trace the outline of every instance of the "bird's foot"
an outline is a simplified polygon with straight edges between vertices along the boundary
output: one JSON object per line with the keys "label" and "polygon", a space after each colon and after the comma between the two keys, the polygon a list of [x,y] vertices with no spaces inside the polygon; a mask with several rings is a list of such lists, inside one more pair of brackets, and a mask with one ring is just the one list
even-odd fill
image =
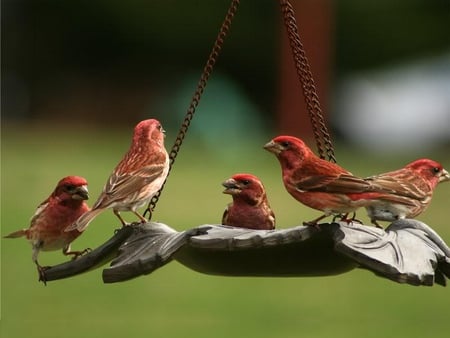
{"label": "bird's foot", "polygon": [[[138,217],[140,221],[139,224],[144,224],[150,221],[152,215],[150,211],[149,219],[148,220],[143,216],[139,213],[135,211],[132,212]],[[144,216],[147,211],[147,209],[144,213]]]}
{"label": "bird's foot", "polygon": [[353,216],[351,218],[347,217],[349,215],[347,214],[342,215],[340,221],[342,222],[346,222],[348,224],[352,223],[356,223],[363,224],[363,222],[357,219],[356,218],[356,214],[357,213],[353,212]]}
{"label": "bird's foot", "polygon": [[311,221],[309,221],[303,222],[303,225],[306,226],[310,226],[316,228],[317,230],[321,230],[320,225],[319,227],[318,222],[328,216],[329,215],[325,214]]}
{"label": "bird's foot", "polygon": [[333,223],[336,223],[336,220],[339,219],[341,221],[345,219],[347,219],[348,214],[338,214],[334,215],[334,216],[332,220]]}
{"label": "bird's foot", "polygon": [[77,258],[92,251],[92,249],[90,248],[86,248],[86,249],[78,251],[74,251],[66,252],[65,255],[73,255],[72,260],[78,259]]}
{"label": "bird's foot", "polygon": [[302,223],[305,226],[309,226],[314,228],[318,230],[321,230],[321,228],[319,224],[318,225],[317,221],[313,220],[314,221],[306,221]]}
{"label": "bird's foot", "polygon": [[51,266],[39,266],[37,267],[39,279],[38,280],[39,282],[43,282],[46,287],[47,280],[46,276],[45,271],[51,268]]}

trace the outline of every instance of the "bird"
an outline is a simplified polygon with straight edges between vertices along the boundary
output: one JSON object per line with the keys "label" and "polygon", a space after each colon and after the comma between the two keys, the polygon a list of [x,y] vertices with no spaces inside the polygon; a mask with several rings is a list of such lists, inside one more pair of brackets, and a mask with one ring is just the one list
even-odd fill
{"label": "bird", "polygon": [[71,243],[83,233],[75,229],[69,232],[64,231],[66,227],[74,222],[82,215],[89,211],[89,207],[85,201],[89,199],[88,188],[88,184],[85,178],[78,176],[68,176],[63,178],[58,182],[56,187],[49,197],[39,205],[31,219],[29,228],[18,230],[3,237],[10,238],[26,237],[32,245],[32,260],[36,264],[39,276],[39,280],[46,283],[45,272],[48,268],[39,264],[38,257],[40,251],[50,251],[62,249],[63,254],[67,256],[71,255],[75,258],[87,252],[89,248],[82,251],[71,251]]}
{"label": "bird", "polygon": [[222,184],[226,189],[222,193],[232,195],[232,203],[229,203],[223,214],[222,220],[222,224],[236,227],[261,230],[271,230],[275,229],[275,216],[269,204],[264,187],[259,178],[251,174],[245,173],[239,173],[224,181]]}
{"label": "bird", "polygon": [[377,187],[380,192],[366,208],[367,213],[373,225],[380,227],[377,221],[394,221],[398,219],[410,218],[414,218],[423,212],[428,207],[431,202],[434,190],[439,183],[450,180],[450,176],[440,163],[430,159],[422,158],[409,163],[402,168],[397,170],[365,178],[365,180]]}
{"label": "bird", "polygon": [[71,231],[75,228],[82,232],[96,216],[105,210],[111,208],[120,221],[123,227],[128,225],[120,215],[120,211],[130,211],[136,215],[143,224],[148,221],[136,210],[148,203],[156,193],[160,190],[164,183],[169,171],[169,157],[164,145],[165,132],[160,122],[155,119],[148,119],[140,122],[135,126],[132,141],[129,149],[122,159],[117,165],[108,179],[100,195],[90,211],[81,216],[76,222],[66,228],[66,231]]}
{"label": "bird", "polygon": [[283,182],[286,189],[296,200],[309,207],[324,212],[321,216],[311,221],[303,222],[303,224],[317,227],[317,223],[324,218],[331,215],[343,215],[341,220],[348,220],[347,215],[351,212],[355,212],[358,208],[366,206],[370,201],[371,193],[374,189],[370,183],[362,178],[355,176],[347,170],[336,164],[320,158],[300,139],[293,136],[282,135],[274,138],[263,146],[266,150],[274,154],[280,162]]}

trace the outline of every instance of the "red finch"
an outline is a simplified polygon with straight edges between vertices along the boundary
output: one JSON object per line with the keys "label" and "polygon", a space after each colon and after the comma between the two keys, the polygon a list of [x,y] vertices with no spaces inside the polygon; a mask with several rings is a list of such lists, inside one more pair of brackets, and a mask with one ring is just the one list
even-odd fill
{"label": "red finch", "polygon": [[52,194],[45,201],[40,204],[31,220],[29,228],[16,231],[4,237],[7,238],[15,238],[25,236],[32,243],[32,259],[38,269],[40,280],[45,281],[45,276],[44,272],[46,268],[38,264],[38,255],[40,250],[47,251],[62,249],[64,255],[73,255],[74,258],[88,251],[70,251],[70,243],[76,239],[82,233],[76,229],[69,232],[64,231],[66,227],[72,223],[89,210],[88,206],[85,202],[88,198],[87,182],[84,178],[76,176],[69,176],[60,180]]}
{"label": "red finch", "polygon": [[404,218],[414,218],[425,210],[431,202],[433,192],[439,182],[450,181],[450,176],[440,163],[429,159],[419,159],[408,164],[404,167],[398,170],[366,178],[366,180],[386,192],[375,195],[374,200],[366,209],[373,224],[378,225],[377,220],[386,221],[392,221]]}
{"label": "red finch", "polygon": [[105,185],[102,192],[91,210],[83,215],[73,224],[65,230],[69,231],[76,229],[83,231],[94,218],[105,209],[112,208],[114,213],[120,220],[123,226],[127,225],[120,215],[120,211],[132,211],[143,223],[148,221],[136,211],[140,207],[148,203],[151,199],[161,188],[168,174],[169,168],[169,157],[164,146],[164,131],[159,121],[155,119],[149,119],[140,122],[136,125],[131,145],[128,151],[113,171]]}
{"label": "red finch", "polygon": [[282,176],[285,187],[290,194],[301,203],[312,208],[323,211],[323,215],[309,222],[304,222],[305,225],[316,225],[318,221],[332,214],[347,214],[354,211],[360,207],[365,206],[370,202],[368,192],[373,189],[370,183],[358,177],[354,176],[348,171],[336,164],[319,158],[312,151],[302,140],[291,136],[278,136],[266,144],[264,148],[270,152],[274,153],[278,159],[280,163],[282,171]]}
{"label": "red finch", "polygon": [[269,205],[264,187],[262,183],[256,176],[249,174],[236,174],[221,184],[226,188],[223,193],[232,195],[233,202],[229,204],[222,217],[222,224],[237,227],[264,230],[271,230],[275,228],[275,216]]}

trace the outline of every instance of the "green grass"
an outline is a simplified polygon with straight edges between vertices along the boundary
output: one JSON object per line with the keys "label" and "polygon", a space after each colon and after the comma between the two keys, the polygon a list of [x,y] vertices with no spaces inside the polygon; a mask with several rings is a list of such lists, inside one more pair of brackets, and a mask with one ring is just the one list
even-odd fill
{"label": "green grass", "polygon": [[[173,262],[149,275],[124,283],[104,285],[101,280],[101,269],[66,280],[50,282],[46,288],[38,282],[29,244],[23,239],[11,240],[1,239],[1,337],[67,337],[277,337],[423,337],[432,334],[434,338],[447,337],[449,332],[448,315],[450,300],[448,288],[401,285],[375,276],[371,272],[356,270],[340,276],[316,278],[239,278],[210,276],[197,273]],[[2,150],[1,235],[26,226],[35,208],[51,191],[59,178],[72,173],[88,178],[93,203],[113,167],[128,147],[130,131],[71,130],[59,125],[47,130],[37,127],[3,125]],[[319,212],[301,206],[287,194],[282,185],[279,166],[274,157],[261,149],[262,144],[274,135],[268,135],[265,140],[242,140],[245,144],[242,148],[223,151],[187,138],[153,217],[179,230],[206,223],[218,223],[230,196],[221,194],[221,182],[233,173],[246,171],[256,174],[265,183],[272,206],[276,213],[279,227],[289,227],[317,216]],[[341,163],[356,174],[367,175],[396,168],[424,154],[407,154],[381,158],[337,145],[337,157]],[[442,185],[437,189],[432,206],[419,218],[435,228],[446,241],[450,242],[450,229],[448,225],[450,186]],[[95,247],[107,240],[118,225],[112,212],[106,212],[95,220],[83,236],[74,243],[73,248]],[[43,252],[40,257],[41,264],[55,264],[65,260],[60,252]],[[427,155],[450,167],[447,151]],[[171,145],[173,138],[169,137],[166,144]],[[358,215],[366,220],[362,210]]]}

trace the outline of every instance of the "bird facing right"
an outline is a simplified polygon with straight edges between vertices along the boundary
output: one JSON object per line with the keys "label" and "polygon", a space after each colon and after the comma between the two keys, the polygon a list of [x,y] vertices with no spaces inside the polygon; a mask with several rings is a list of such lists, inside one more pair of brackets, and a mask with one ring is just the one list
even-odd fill
{"label": "bird facing right", "polygon": [[134,133],[130,148],[115,168],[106,183],[100,195],[91,210],[83,215],[73,224],[65,229],[69,231],[76,229],[83,231],[94,218],[100,213],[106,209],[112,208],[114,213],[119,219],[123,226],[127,224],[120,215],[120,211],[131,211],[143,222],[147,221],[144,217],[137,212],[138,208],[148,203],[151,199],[161,188],[164,183],[169,171],[169,157],[164,146],[164,131],[159,121],[155,119],[150,119],[139,122],[134,129]]}
{"label": "bird facing right", "polygon": [[397,170],[369,177],[364,179],[385,193],[380,193],[366,209],[372,223],[378,226],[377,221],[394,221],[398,219],[409,218],[414,218],[423,212],[430,204],[434,190],[439,183],[450,180],[450,176],[440,163],[430,159],[418,159]]}
{"label": "bird facing right", "polygon": [[71,251],[70,244],[83,233],[75,229],[69,232],[64,231],[66,227],[74,222],[82,215],[88,212],[89,208],[85,201],[89,198],[86,179],[79,176],[68,176],[61,179],[52,193],[48,198],[39,205],[30,222],[29,228],[18,230],[3,237],[10,238],[26,237],[30,242],[32,246],[32,260],[36,264],[40,281],[46,282],[45,273],[47,267],[41,266],[38,262],[38,256],[40,251],[49,251],[61,249],[64,255],[71,255],[75,258],[87,252],[88,249],[80,251]]}

